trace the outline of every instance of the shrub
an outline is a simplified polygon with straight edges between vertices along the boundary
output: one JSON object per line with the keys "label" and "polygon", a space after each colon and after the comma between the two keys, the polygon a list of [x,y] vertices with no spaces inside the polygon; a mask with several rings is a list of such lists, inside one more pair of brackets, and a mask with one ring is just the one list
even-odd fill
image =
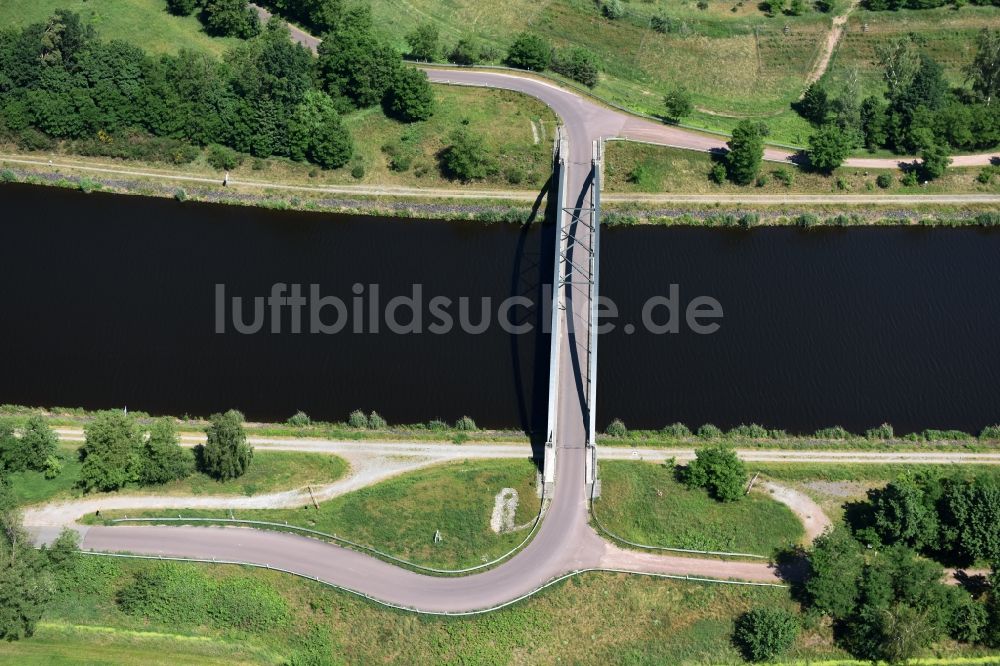
{"label": "shrub", "polygon": [[720,444],[701,448],[696,451],[696,458],[685,467],[681,475],[683,483],[692,488],[703,488],[718,501],[735,501],[743,497],[747,473],[743,463],[732,448]]}
{"label": "shrub", "polygon": [[713,424],[703,424],[697,431],[697,436],[703,439],[717,439],[723,436],[722,430]]}
{"label": "shrub", "polygon": [[186,201],[188,198],[186,191],[182,188],[177,188],[174,193],[174,197],[177,201],[182,202]]}
{"label": "shrub", "polygon": [[369,421],[365,413],[360,410],[354,410],[349,416],[348,421],[348,425],[353,428],[360,429],[367,429],[369,426]]}
{"label": "shrub", "polygon": [[875,428],[868,429],[865,434],[866,438],[872,440],[886,440],[894,438],[894,430],[892,424],[884,423]]}
{"label": "shrub", "polygon": [[167,0],[167,10],[171,13],[178,16],[188,16],[193,13],[198,5],[199,0]]}
{"label": "shrub", "polygon": [[761,188],[766,186],[769,182],[769,178],[767,174],[762,173],[757,176],[755,183],[756,187]]}
{"label": "shrub", "polygon": [[677,121],[681,120],[684,117],[690,115],[694,108],[691,94],[684,86],[674,86],[664,97],[664,103],[668,116]]}
{"label": "shrub", "polygon": [[474,431],[478,430],[476,423],[470,416],[463,416],[455,422],[455,429],[461,431]]}
{"label": "shrub", "polygon": [[741,425],[736,427],[729,431],[730,436],[761,439],[769,437],[769,431],[765,428],[756,424],[752,424],[748,425]]}
{"label": "shrub", "polygon": [[584,48],[575,47],[570,49],[557,51],[551,61],[551,69],[556,72],[592,88],[598,83],[598,69],[596,55]]}
{"label": "shrub", "polygon": [[10,183],[17,182],[17,176],[11,169],[5,169],[0,172],[0,181],[6,183]]}
{"label": "shrub", "polygon": [[879,175],[876,179],[876,183],[879,188],[886,189],[892,186],[893,181],[893,177],[889,174],[884,173]]}
{"label": "shrub", "polygon": [[207,617],[211,592],[211,583],[199,569],[192,565],[169,562],[164,562],[147,569],[142,569],[118,592],[117,601],[121,610],[129,615],[138,616],[173,625],[184,624],[204,624]]}
{"label": "shrub", "polygon": [[352,177],[357,180],[363,179],[365,175],[365,168],[363,164],[357,164],[352,167],[351,174]]}
{"label": "shrub", "polygon": [[299,410],[287,420],[287,424],[294,427],[305,427],[311,425],[311,418],[303,411]]}
{"label": "shrub", "polygon": [[725,165],[721,163],[716,163],[712,168],[709,174],[709,177],[711,181],[717,184],[722,184],[726,181],[727,175],[727,171]]}
{"label": "shrub", "polygon": [[373,410],[368,417],[368,428],[372,430],[382,430],[388,427],[387,422],[380,414]]}
{"label": "shrub", "polygon": [[788,169],[784,167],[780,167],[772,172],[775,180],[787,187],[791,186],[794,182],[794,174]]}
{"label": "shrub", "polygon": [[623,18],[625,15],[625,9],[621,1],[622,0],[606,0],[602,5],[602,12],[604,16],[611,20],[617,20]]}
{"label": "shrub", "polygon": [[851,434],[841,426],[834,426],[832,427],[819,429],[814,433],[814,437],[821,439],[846,440],[851,438]]}
{"label": "shrub", "polygon": [[916,172],[913,170],[911,170],[906,172],[901,180],[902,184],[907,187],[912,187],[917,185],[919,181]]}
{"label": "shrub", "polygon": [[486,146],[482,136],[471,132],[464,126],[451,133],[451,144],[445,151],[442,157],[442,162],[447,175],[465,181],[469,181],[484,178],[496,172],[497,168],[496,160]]}
{"label": "shrub", "polygon": [[798,622],[790,612],[782,608],[766,607],[758,607],[743,614],[736,620],[733,641],[747,660],[757,662],[771,660],[788,650],[795,641],[799,630]]}
{"label": "shrub", "polygon": [[427,426],[429,430],[436,431],[441,431],[449,429],[449,425],[444,421],[436,419],[429,422]]}
{"label": "shrub", "polygon": [[992,166],[988,166],[979,171],[977,177],[977,181],[982,184],[989,184],[992,180],[993,176],[997,173],[997,168]]}
{"label": "shrub", "polygon": [[242,157],[234,150],[225,146],[214,144],[208,147],[206,159],[210,165],[219,170],[230,170],[234,169],[242,163]]}
{"label": "shrub", "polygon": [[667,426],[660,430],[660,434],[670,437],[688,437],[692,434],[689,428],[684,424],[679,422]]}
{"label": "shrub", "polygon": [[796,226],[808,228],[818,225],[820,221],[817,215],[810,213],[804,213],[799,215],[795,219]]}
{"label": "shrub", "polygon": [[616,418],[607,426],[606,431],[607,435],[615,437],[625,437],[628,433],[627,427],[625,426],[624,422]]}
{"label": "shrub", "polygon": [[1000,425],[993,425],[985,427],[980,434],[980,439],[1000,439]]}
{"label": "shrub", "polygon": [[481,58],[481,52],[478,46],[474,40],[465,36],[459,40],[448,56],[449,61],[456,64],[470,66],[475,64]]}
{"label": "shrub", "polygon": [[515,38],[508,52],[507,63],[511,67],[536,71],[542,71],[549,66],[552,56],[552,48],[542,37],[528,33],[522,33]]}

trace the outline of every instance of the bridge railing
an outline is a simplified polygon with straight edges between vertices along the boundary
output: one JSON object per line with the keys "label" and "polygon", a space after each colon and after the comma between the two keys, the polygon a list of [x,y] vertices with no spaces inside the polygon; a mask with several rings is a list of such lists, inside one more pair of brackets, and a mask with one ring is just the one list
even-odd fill
{"label": "bridge railing", "polygon": [[568,138],[563,128],[558,127],[555,145],[555,167],[558,173],[555,230],[554,254],[550,334],[550,359],[545,456],[543,469],[544,481],[547,485],[555,482],[555,445],[558,428],[558,400],[562,329],[562,317],[564,295],[560,283],[564,220],[563,211],[566,193],[568,146]]}

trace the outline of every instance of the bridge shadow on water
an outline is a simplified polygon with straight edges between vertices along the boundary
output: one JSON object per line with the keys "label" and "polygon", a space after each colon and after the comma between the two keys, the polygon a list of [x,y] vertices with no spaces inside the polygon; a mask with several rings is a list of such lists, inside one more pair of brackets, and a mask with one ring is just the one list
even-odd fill
{"label": "bridge shadow on water", "polygon": [[[556,179],[550,176],[535,199],[530,216],[521,229],[516,247],[510,287],[510,296],[528,299],[533,305],[512,309],[510,317],[513,326],[530,325],[530,332],[522,335],[509,333],[509,342],[518,414],[520,426],[530,438],[533,461],[540,472],[543,463],[546,438],[550,335],[548,331],[549,325],[551,292],[553,281],[553,260],[556,238]],[[540,239],[533,238],[532,227],[537,224],[540,229]],[[524,360],[533,361],[531,369],[526,371],[523,364]]]}

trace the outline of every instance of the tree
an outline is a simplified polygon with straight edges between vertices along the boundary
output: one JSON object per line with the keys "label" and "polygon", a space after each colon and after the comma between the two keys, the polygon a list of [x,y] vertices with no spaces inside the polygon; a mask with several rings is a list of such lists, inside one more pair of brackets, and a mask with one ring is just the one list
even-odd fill
{"label": "tree", "polygon": [[16,436],[11,423],[0,424],[0,466],[11,472],[29,470],[44,471],[50,459],[56,455],[58,440],[41,416],[32,416],[27,421],[20,437]]}
{"label": "tree", "polygon": [[470,37],[462,37],[456,44],[448,56],[448,60],[453,63],[463,65],[474,65],[480,58],[480,49],[477,43]]}
{"label": "tree", "polygon": [[829,100],[827,91],[817,82],[813,82],[806,90],[802,98],[798,103],[798,110],[801,115],[812,123],[818,125],[823,125],[829,109]]}
{"label": "tree", "polygon": [[157,419],[151,426],[148,436],[143,446],[139,479],[141,484],[159,484],[186,477],[193,471],[194,461],[190,452],[180,446],[174,422],[168,418]]}
{"label": "tree", "polygon": [[721,501],[735,501],[743,497],[747,473],[743,463],[731,447],[720,444],[714,446],[704,447],[697,450],[695,459],[688,464],[682,474],[683,480],[689,487],[706,489],[712,496]]}
{"label": "tree", "polygon": [[871,151],[876,150],[885,144],[887,139],[886,122],[886,111],[885,106],[877,97],[869,96],[863,100],[860,110],[861,131],[864,137],[864,145]]}
{"label": "tree", "polygon": [[289,123],[289,155],[296,160],[307,159],[325,168],[338,168],[346,164],[353,155],[353,141],[350,134],[343,125],[333,100],[325,93],[313,90],[306,93],[303,102],[296,107]]}
{"label": "tree", "polygon": [[257,14],[248,4],[247,0],[206,0],[203,11],[202,20],[208,33],[213,35],[249,38],[258,34],[260,30],[260,22]]}
{"label": "tree", "polygon": [[413,60],[426,61],[432,61],[436,58],[438,50],[439,31],[435,25],[427,23],[419,26],[409,33],[406,37],[407,42],[410,48],[408,56]]}
{"label": "tree", "polygon": [[727,144],[729,151],[726,156],[729,176],[736,184],[745,185],[754,181],[762,163],[764,149],[763,144],[764,133],[761,124],[750,120],[742,120],[734,128],[731,139]]}
{"label": "tree", "polygon": [[395,79],[387,95],[387,102],[386,109],[389,115],[405,122],[410,122],[429,119],[433,115],[434,109],[434,94],[425,72],[409,67],[403,67],[397,73]]}
{"label": "tree", "polygon": [[230,410],[223,414],[215,414],[211,416],[203,456],[205,471],[210,475],[220,480],[230,480],[243,475],[253,458],[253,448],[247,444],[242,415],[239,411]]}
{"label": "tree", "polygon": [[509,50],[506,61],[509,66],[517,68],[535,71],[542,71],[549,66],[552,56],[552,48],[547,41],[536,35],[528,33],[522,33],[516,37]]}
{"label": "tree", "polygon": [[1000,513],[1000,483],[988,477],[978,477],[972,480],[955,479],[946,481],[942,499],[943,531],[954,536],[954,542],[950,546],[966,561],[982,560],[1000,562],[1000,522],[996,518]]}
{"label": "tree", "polygon": [[736,620],[733,641],[747,660],[757,662],[771,660],[788,650],[795,641],[799,631],[799,625],[795,617],[788,611],[782,608],[768,607],[759,607],[744,613]]}
{"label": "tree", "polygon": [[899,543],[916,549],[935,548],[939,546],[939,523],[935,504],[940,494],[940,485],[934,477],[920,475],[914,476],[904,475],[882,489],[869,491],[869,497],[873,511],[873,526],[883,544],[889,545]]}
{"label": "tree", "polygon": [[596,56],[585,48],[575,47],[570,49],[558,51],[552,59],[551,66],[552,70],[590,87],[594,87],[598,81],[598,69]]}
{"label": "tree", "polygon": [[1000,91],[1000,32],[987,29],[983,29],[977,39],[977,51],[973,61],[966,66],[965,73],[972,88],[984,101],[988,107]]}
{"label": "tree", "polygon": [[97,412],[92,421],[84,426],[85,441],[80,450],[82,462],[79,484],[87,491],[110,491],[120,489],[128,483],[137,481],[140,469],[139,455],[142,445],[142,434],[133,417],[119,410]]}
{"label": "tree", "polygon": [[167,0],[167,8],[170,13],[179,16],[188,16],[192,14],[199,4],[199,0]]}
{"label": "tree", "polygon": [[940,141],[935,140],[924,143],[921,149],[920,154],[922,161],[921,169],[924,176],[929,180],[935,179],[943,175],[950,164],[952,160],[948,153],[946,146]]}
{"label": "tree", "polygon": [[486,146],[483,137],[463,127],[453,131],[450,137],[451,144],[445,151],[442,157],[442,162],[447,175],[465,181],[481,179],[495,172],[497,168],[496,161]]}
{"label": "tree", "polygon": [[54,591],[53,581],[46,567],[46,558],[44,553],[33,548],[28,534],[24,532],[10,485],[5,479],[0,478],[0,572],[0,639],[17,640],[32,635]]}
{"label": "tree", "polygon": [[625,14],[625,9],[621,1],[622,0],[605,0],[602,5],[602,13],[610,20],[617,20],[623,18]]}
{"label": "tree", "polygon": [[664,104],[666,108],[667,114],[672,120],[679,121],[693,112],[693,104],[692,97],[688,89],[683,86],[678,85],[673,87],[664,97]]}
{"label": "tree", "polygon": [[850,137],[835,125],[830,123],[821,127],[818,132],[809,137],[809,144],[808,157],[812,167],[826,173],[830,173],[841,165],[851,149]]}
{"label": "tree", "polygon": [[815,540],[808,558],[809,568],[803,589],[811,606],[835,618],[846,618],[854,611],[858,595],[858,582],[862,575],[865,564],[861,546],[845,527],[837,527],[824,533]]}
{"label": "tree", "polygon": [[359,108],[369,107],[381,102],[392,83],[401,61],[398,53],[375,34],[370,9],[367,5],[357,5],[345,13],[342,19],[332,31],[326,35],[318,48],[318,66],[327,91],[334,98],[342,97],[349,99]]}

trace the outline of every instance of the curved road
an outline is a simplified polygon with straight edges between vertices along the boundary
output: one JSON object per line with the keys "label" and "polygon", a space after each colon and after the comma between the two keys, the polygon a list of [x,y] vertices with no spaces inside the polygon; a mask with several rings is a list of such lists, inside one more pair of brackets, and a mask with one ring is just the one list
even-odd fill
{"label": "curved road", "polygon": [[[602,540],[589,525],[585,478],[585,409],[575,388],[582,380],[571,361],[580,351],[569,331],[569,321],[586,313],[589,303],[570,294],[560,353],[567,357],[562,365],[555,489],[546,516],[536,537],[521,553],[497,568],[481,574],[457,578],[437,578],[410,572],[358,552],[288,534],[232,528],[176,527],[94,527],[84,530],[81,546],[89,550],[227,560],[279,567],[375,598],[382,602],[421,611],[460,613],[493,608],[533,592],[556,577],[583,569],[604,568],[638,572],[709,576],[775,583],[779,579],[768,565],[674,557],[624,551]],[[708,151],[720,149],[721,140],[629,116],[543,81],[504,73],[434,69],[427,73],[432,81],[509,89],[535,96],[551,106],[564,124],[569,141],[567,201],[586,201],[593,140],[618,136]],[[788,152],[768,148],[765,158],[784,162],[792,157]],[[859,160],[853,166],[873,166],[873,161],[895,165],[895,160]],[[989,161],[989,156],[975,156],[974,160]]]}

